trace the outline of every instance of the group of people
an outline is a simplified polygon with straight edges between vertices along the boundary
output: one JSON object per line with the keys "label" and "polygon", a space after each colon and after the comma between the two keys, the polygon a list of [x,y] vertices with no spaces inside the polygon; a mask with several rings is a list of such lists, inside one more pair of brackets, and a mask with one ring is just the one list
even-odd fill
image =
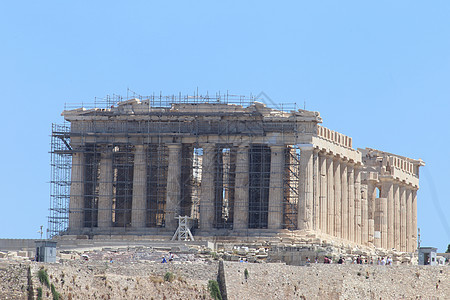
{"label": "group of people", "polygon": [[[371,258],[369,259],[365,258],[365,259],[360,256],[356,257],[354,257],[351,262],[351,264],[369,264],[373,265],[374,263],[373,259]],[[392,265],[393,263],[392,258],[388,256],[386,257],[378,257],[376,264],[379,265]],[[328,256],[324,256],[323,261],[324,264],[332,264],[333,260],[329,257]],[[337,261],[336,263],[339,264],[345,264],[345,259],[341,256]],[[307,258],[306,256],[306,263],[310,265],[311,261],[308,256]],[[318,264],[318,257],[316,257],[314,262]]]}
{"label": "group of people", "polygon": [[392,258],[388,256],[388,257],[384,258],[386,257],[381,257],[381,260],[379,256],[377,260],[377,265],[392,265]]}
{"label": "group of people", "polygon": [[169,254],[167,260],[165,256],[162,257],[162,259],[161,263],[163,263],[172,262],[174,258],[174,256],[172,252],[169,252]]}

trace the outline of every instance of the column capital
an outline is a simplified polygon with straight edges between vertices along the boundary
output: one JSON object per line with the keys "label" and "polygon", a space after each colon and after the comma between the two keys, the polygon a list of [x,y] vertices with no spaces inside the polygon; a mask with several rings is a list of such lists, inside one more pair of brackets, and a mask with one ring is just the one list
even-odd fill
{"label": "column capital", "polygon": [[201,147],[201,148],[210,150],[215,148],[216,147],[216,143],[202,143],[198,145]]}
{"label": "column capital", "polygon": [[363,167],[363,165],[359,162],[355,162],[355,164],[354,168],[357,169],[362,169]]}
{"label": "column capital", "polygon": [[394,179],[393,176],[387,175],[389,176],[383,175],[378,177],[381,182],[385,182],[390,181],[393,183]]}
{"label": "column capital", "polygon": [[326,156],[327,160],[334,160],[335,155],[331,153],[325,153],[325,158]]}
{"label": "column capital", "polygon": [[103,155],[103,153],[111,153],[113,152],[113,148],[114,148],[112,144],[101,144],[97,146],[101,149],[99,149]]}
{"label": "column capital", "polygon": [[333,155],[333,161],[337,161],[340,162],[341,161],[341,157],[338,155]]}
{"label": "column capital", "polygon": [[404,188],[406,191],[406,189],[408,185],[407,183],[400,181],[401,182],[397,182],[397,183],[400,188]]}
{"label": "column capital", "polygon": [[232,146],[234,146],[238,148],[249,148],[250,144],[249,146],[249,143],[237,143]]}
{"label": "column capital", "polygon": [[166,143],[165,145],[167,146],[169,150],[177,150],[181,148],[182,144],[180,143]]}
{"label": "column capital", "polygon": [[135,145],[135,149],[136,153],[138,151],[144,151],[147,147],[147,145],[140,144],[136,144],[138,145]]}
{"label": "column capital", "polygon": [[344,159],[341,159],[340,162],[340,164],[346,167],[348,166],[348,161]]}
{"label": "column capital", "polygon": [[310,150],[312,151],[314,149],[314,145],[312,144],[298,144],[297,146],[299,147],[301,151]]}
{"label": "column capital", "polygon": [[319,151],[318,155],[321,156],[326,157],[327,156],[327,152],[324,150],[319,150]]}
{"label": "column capital", "polygon": [[272,152],[272,148],[275,151],[282,151],[284,150],[286,146],[283,143],[282,145],[278,144],[272,144],[268,145],[270,148]]}

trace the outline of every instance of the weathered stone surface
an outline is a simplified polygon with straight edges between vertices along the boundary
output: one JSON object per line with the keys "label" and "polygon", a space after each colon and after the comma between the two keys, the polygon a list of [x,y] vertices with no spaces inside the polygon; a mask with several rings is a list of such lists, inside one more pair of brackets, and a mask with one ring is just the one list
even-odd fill
{"label": "weathered stone surface", "polygon": [[[444,299],[450,295],[450,273],[448,267],[402,266],[341,265],[312,264],[303,267],[289,266],[282,264],[256,264],[234,263],[226,262],[224,266],[226,278],[228,300],[241,299],[351,299]],[[246,280],[244,273],[247,268],[249,276]]]}

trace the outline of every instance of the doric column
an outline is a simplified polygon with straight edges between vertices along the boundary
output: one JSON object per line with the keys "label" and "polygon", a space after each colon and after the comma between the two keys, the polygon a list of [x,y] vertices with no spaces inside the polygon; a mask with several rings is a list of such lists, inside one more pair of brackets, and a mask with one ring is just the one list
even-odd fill
{"label": "doric column", "polygon": [[375,203],[376,209],[375,207],[374,226],[374,230],[376,234],[374,237],[374,242],[376,247],[381,248],[387,249],[387,241],[388,237],[387,230],[386,214],[387,208],[387,198],[376,198]]}
{"label": "doric column", "polygon": [[146,225],[146,202],[147,180],[146,146],[142,145],[135,145],[134,159],[133,184],[132,202],[131,223],[133,228],[144,228]]}
{"label": "doric column", "polygon": [[372,244],[375,245],[374,236],[375,226],[374,219],[368,219],[368,238],[367,243],[368,245]]}
{"label": "doric column", "polygon": [[401,224],[401,220],[400,213],[401,215],[400,208],[400,187],[398,183],[394,183],[393,187],[394,199],[394,245],[393,247],[400,252],[401,246],[400,230]]}
{"label": "doric column", "polygon": [[410,252],[414,251],[412,241],[412,234],[413,236],[412,227],[412,199],[412,191],[409,185],[406,188],[406,241],[407,251]]}
{"label": "doric column", "polygon": [[412,191],[412,237],[412,241],[411,242],[412,244],[411,248],[413,253],[417,248],[417,188],[414,188]]}
{"label": "doric column", "polygon": [[331,235],[335,235],[335,216],[334,187],[334,175],[333,177],[334,171],[333,161],[334,155],[326,155],[327,181],[327,234]]}
{"label": "doric column", "polygon": [[178,226],[178,220],[174,218],[179,215],[180,209],[181,183],[181,156],[182,145],[178,143],[176,144],[166,144],[168,148],[169,155],[168,156],[168,163],[167,184],[166,195],[165,218],[165,228],[166,228],[172,231],[176,230]]}
{"label": "doric column", "polygon": [[382,185],[381,190],[381,198],[387,198],[387,241],[385,249],[390,249],[394,247],[394,200],[393,185],[393,181],[392,177],[384,177],[380,177]]}
{"label": "doric column", "polygon": [[84,209],[84,183],[85,161],[84,153],[75,151],[72,155],[71,183],[70,190],[69,215],[69,229],[79,229],[83,227]]}
{"label": "doric column", "polygon": [[284,154],[285,145],[270,145],[271,153],[270,179],[269,184],[269,198],[268,225],[268,229],[282,229],[283,205],[283,176],[285,167],[284,162]]}
{"label": "doric column", "polygon": [[407,251],[406,241],[407,237],[406,226],[406,189],[405,185],[401,185],[400,188],[400,251],[404,251],[403,252]]}
{"label": "doric column", "polygon": [[300,158],[300,171],[299,194],[299,204],[298,225],[299,229],[304,230],[312,230],[313,228],[313,185],[313,145],[303,145],[299,148],[301,149]]}
{"label": "doric column", "polygon": [[200,229],[208,231],[213,228],[214,216],[214,203],[215,199],[214,190],[214,179],[215,165],[216,149],[215,144],[208,144],[210,143],[201,145],[203,149],[202,164],[201,191],[200,206]]}
{"label": "doric column", "polygon": [[313,154],[313,229],[316,231],[320,231],[320,180],[319,157],[319,151],[318,149],[314,149]]}
{"label": "doric column", "polygon": [[372,179],[369,177],[368,181],[367,179],[368,193],[367,197],[368,205],[368,218],[370,219],[374,219],[375,207],[375,200],[377,197],[377,192],[376,187],[377,181]]}
{"label": "doric column", "polygon": [[335,157],[333,161],[333,167],[334,189],[334,204],[335,202],[334,209],[334,216],[335,221],[334,230],[334,236],[341,238],[342,237],[341,218],[341,206],[342,200],[341,202],[342,197],[341,192],[341,165],[339,157]]}
{"label": "doric column", "polygon": [[348,193],[349,189],[348,184],[348,169],[347,162],[341,162],[341,238],[349,240],[349,208]]}
{"label": "doric column", "polygon": [[[367,242],[375,245],[374,233],[375,229],[375,210],[376,212],[375,204],[375,200],[377,197],[377,180],[373,179],[369,172],[369,176],[367,180],[367,218],[368,226],[367,231],[368,229],[367,238],[368,236]],[[381,243],[380,246],[381,248]]]}
{"label": "doric column", "polygon": [[[355,198],[355,189],[354,180],[355,182],[354,173],[354,163],[348,163],[347,167],[348,181],[348,239],[351,241],[355,241],[355,228],[360,226],[360,212],[356,211]],[[359,202],[358,207],[359,209]]]}
{"label": "doric column", "polygon": [[98,206],[98,228],[110,228],[112,224],[112,207],[113,185],[113,160],[112,147],[108,146],[103,149],[101,154],[100,165],[99,195]]}
{"label": "doric column", "polygon": [[319,186],[320,193],[319,197],[320,197],[319,201],[320,213],[320,224],[319,229],[320,227],[321,232],[328,232],[327,225],[327,162],[325,154],[321,151],[319,154],[319,166],[320,172],[319,181],[320,188]]}
{"label": "doric column", "polygon": [[248,145],[240,145],[237,150],[236,162],[235,189],[234,212],[233,225],[233,229],[237,230],[248,229],[248,216],[249,194],[249,164]]}
{"label": "doric column", "polygon": [[361,166],[356,164],[354,168],[355,184],[355,194],[354,192],[355,198],[355,237],[354,241],[359,244],[367,244],[367,232],[368,228],[367,221],[367,199],[362,200],[361,195]]}

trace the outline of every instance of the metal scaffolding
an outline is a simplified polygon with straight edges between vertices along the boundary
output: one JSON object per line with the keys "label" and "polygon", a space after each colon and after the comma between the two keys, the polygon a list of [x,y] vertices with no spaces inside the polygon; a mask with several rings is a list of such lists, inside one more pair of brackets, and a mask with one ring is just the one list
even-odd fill
{"label": "metal scaffolding", "polygon": [[[145,146],[144,159],[146,176],[145,181],[146,198],[144,212],[145,226],[157,230],[166,226],[168,209],[167,205],[169,153],[168,147],[163,141],[164,136],[181,134],[187,125],[195,139],[189,144],[182,144],[180,159],[181,171],[181,187],[179,199],[180,210],[175,214],[192,218],[192,228],[198,228],[202,179],[205,174],[203,168],[203,151],[199,136],[203,129],[198,122],[165,122],[163,110],[175,104],[184,104],[200,108],[202,104],[237,104],[246,107],[261,99],[253,96],[247,97],[227,94],[185,96],[164,96],[160,95],[142,96],[134,94],[126,98],[115,95],[101,99],[95,99],[94,103],[88,104],[83,103],[66,105],[65,110],[84,108],[100,114],[121,103],[134,99],[148,105],[148,111],[160,120],[136,122],[118,121],[114,128],[103,128],[98,124],[53,124],[51,139],[51,187],[50,214],[48,220],[48,237],[64,234],[69,226],[69,204],[71,197],[83,197],[83,208],[71,208],[71,213],[80,213],[81,223],[85,232],[105,225],[99,215],[106,216],[111,228],[123,228],[125,233],[132,225],[131,213],[133,208],[133,186],[136,145],[129,139],[137,133],[145,137],[141,143]],[[222,140],[216,144],[214,152],[214,166],[211,170],[214,184],[214,213],[213,228],[226,230],[233,229],[235,203],[237,146],[232,134],[237,131],[232,120],[222,120],[211,134],[219,135]],[[253,135],[261,134],[260,129],[249,127],[246,134],[250,144],[248,151],[249,167],[249,179],[248,228],[268,228],[269,198],[269,184],[271,173],[271,150],[269,146],[251,142]],[[299,172],[299,151],[295,145],[287,145],[284,151],[282,182],[283,196],[282,215],[283,229],[297,229],[297,212]],[[81,161],[83,171],[82,182],[71,182],[72,160],[73,153],[81,153],[83,157]],[[96,127],[97,133],[118,134],[122,137],[111,145],[106,145],[103,139],[95,135],[85,134],[89,126]],[[112,185],[111,206],[106,208],[102,201],[105,191]],[[287,112],[296,109],[295,104],[290,105],[276,105],[275,109]],[[71,188],[71,183],[82,185],[78,196]],[[106,172],[107,164],[109,154],[113,173]],[[73,138],[84,145],[82,148],[73,146]],[[290,131],[295,130],[295,123],[285,129]],[[162,111],[158,115],[158,107]]]}

